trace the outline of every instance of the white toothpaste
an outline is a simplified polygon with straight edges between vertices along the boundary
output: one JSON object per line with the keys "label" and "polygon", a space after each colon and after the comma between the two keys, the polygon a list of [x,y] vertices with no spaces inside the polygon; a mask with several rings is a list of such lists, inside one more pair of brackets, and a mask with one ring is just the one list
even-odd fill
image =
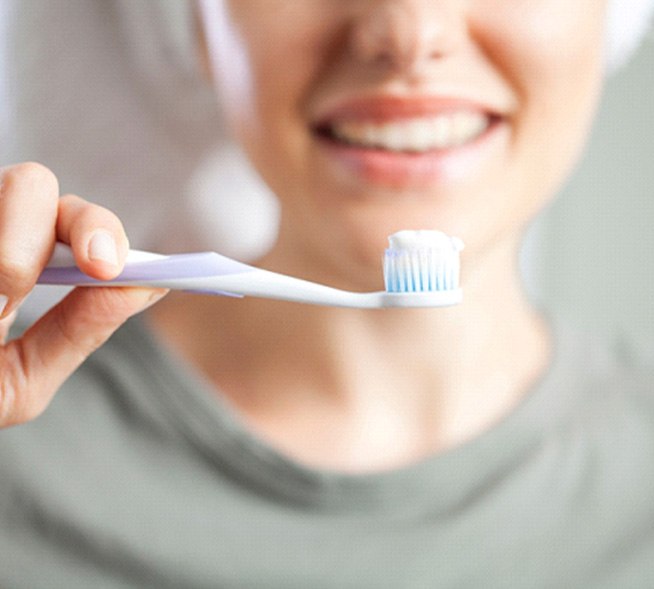
{"label": "white toothpaste", "polygon": [[402,230],[388,237],[389,243],[389,249],[395,251],[407,251],[428,249],[446,254],[454,254],[460,252],[464,247],[463,243],[459,238],[449,236],[442,232],[437,230]]}

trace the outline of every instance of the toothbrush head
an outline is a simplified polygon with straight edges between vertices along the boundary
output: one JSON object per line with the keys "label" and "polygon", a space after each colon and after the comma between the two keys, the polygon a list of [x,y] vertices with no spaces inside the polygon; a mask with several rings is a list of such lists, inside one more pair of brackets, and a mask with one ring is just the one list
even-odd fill
{"label": "toothbrush head", "polygon": [[459,239],[434,230],[405,231],[404,230],[389,236],[389,246],[385,251],[383,267],[386,292],[390,294],[404,295],[409,294],[422,295],[422,298],[431,294],[440,294],[448,293],[447,297],[454,304],[460,301],[459,277],[460,269],[459,253],[463,248],[463,242]]}

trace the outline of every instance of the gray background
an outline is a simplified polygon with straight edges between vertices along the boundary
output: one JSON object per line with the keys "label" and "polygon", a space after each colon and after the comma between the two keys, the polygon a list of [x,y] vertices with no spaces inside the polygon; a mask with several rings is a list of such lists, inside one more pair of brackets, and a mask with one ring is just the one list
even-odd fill
{"label": "gray background", "polygon": [[536,228],[528,252],[528,274],[530,283],[537,296],[558,312],[579,324],[608,329],[619,327],[634,332],[654,332],[654,230],[654,162],[652,158],[654,143],[654,114],[652,104],[654,97],[654,44],[651,33],[640,52],[628,66],[609,79],[600,112],[587,152],[576,173]]}

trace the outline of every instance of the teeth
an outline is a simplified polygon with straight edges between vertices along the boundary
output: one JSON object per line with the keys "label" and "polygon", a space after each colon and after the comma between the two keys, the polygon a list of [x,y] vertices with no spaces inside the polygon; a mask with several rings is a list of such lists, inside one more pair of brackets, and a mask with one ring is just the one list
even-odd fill
{"label": "teeth", "polygon": [[331,131],[336,138],[351,144],[402,152],[423,152],[438,149],[445,149],[462,145],[476,138],[486,130],[489,124],[489,118],[482,113],[458,112],[452,114],[429,117],[420,117],[384,123],[377,123],[366,121],[344,121],[333,124]]}

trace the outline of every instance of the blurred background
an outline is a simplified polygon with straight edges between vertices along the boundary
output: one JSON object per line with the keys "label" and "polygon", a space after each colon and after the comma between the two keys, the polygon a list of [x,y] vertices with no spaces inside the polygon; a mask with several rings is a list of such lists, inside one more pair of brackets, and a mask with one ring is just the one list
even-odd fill
{"label": "blurred background", "polygon": [[654,39],[649,33],[639,52],[625,67],[609,78],[601,108],[585,157],[559,198],[545,215],[539,228],[540,249],[535,256],[535,289],[548,305],[580,324],[606,329],[618,326],[633,332],[654,332],[654,161]]}
{"label": "blurred background", "polygon": [[[261,254],[274,238],[277,215],[276,203],[225,134],[212,91],[198,74],[188,17],[182,0],[0,0],[0,164],[37,159],[50,167],[60,176],[62,192],[74,192],[111,207],[125,220],[134,247],[176,251],[212,248],[247,261]],[[654,333],[654,232],[649,228],[654,216],[654,164],[650,162],[654,144],[654,117],[651,113],[654,94],[654,41],[648,38],[635,58],[608,79],[605,96],[587,153],[562,194],[533,228],[526,243],[523,261],[526,282],[533,297],[544,306],[577,324],[601,330],[620,329],[635,333]],[[25,312],[35,313],[53,300],[51,290],[32,297]],[[166,19],[158,10],[166,5]]]}

